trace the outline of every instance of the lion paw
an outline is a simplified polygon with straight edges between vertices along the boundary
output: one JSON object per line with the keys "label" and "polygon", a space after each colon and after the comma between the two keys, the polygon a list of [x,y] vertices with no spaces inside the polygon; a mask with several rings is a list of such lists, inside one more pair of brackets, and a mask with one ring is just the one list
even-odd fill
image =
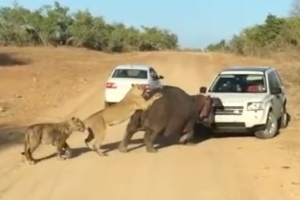
{"label": "lion paw", "polygon": [[146,149],[148,153],[157,153],[159,151],[153,148],[148,148]]}
{"label": "lion paw", "polygon": [[67,159],[73,158],[72,157],[72,151],[70,150],[66,150],[65,153],[64,157]]}
{"label": "lion paw", "polygon": [[128,149],[124,147],[119,147],[119,152],[123,153],[127,153],[128,151]]}
{"label": "lion paw", "polygon": [[30,165],[35,165],[37,162],[38,161],[32,160],[27,160],[27,163]]}

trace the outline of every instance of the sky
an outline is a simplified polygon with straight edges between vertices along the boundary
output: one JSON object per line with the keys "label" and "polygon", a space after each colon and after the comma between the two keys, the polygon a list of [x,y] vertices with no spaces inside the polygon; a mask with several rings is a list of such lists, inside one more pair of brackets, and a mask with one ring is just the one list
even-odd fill
{"label": "sky", "polygon": [[[223,39],[228,39],[235,34],[239,33],[242,29],[259,23],[263,23],[266,17],[270,13],[279,16],[288,16],[291,5],[291,0],[199,0],[109,0],[60,0],[59,3],[64,6],[67,6],[73,11],[88,9],[94,16],[102,16],[108,22],[121,22],[127,25],[139,27],[142,25],[147,26],[155,26],[169,30],[173,32],[178,36],[181,47],[198,48],[203,48],[212,43],[218,42]],[[54,1],[48,0],[16,0],[21,5],[30,9],[35,9],[47,4],[53,5]],[[0,0],[0,6],[11,6],[14,0]]]}

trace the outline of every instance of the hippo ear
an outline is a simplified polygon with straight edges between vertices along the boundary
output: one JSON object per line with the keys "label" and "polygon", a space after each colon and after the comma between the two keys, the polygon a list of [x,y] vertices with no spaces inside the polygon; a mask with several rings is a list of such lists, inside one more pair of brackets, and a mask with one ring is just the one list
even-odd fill
{"label": "hippo ear", "polygon": [[135,85],[136,84],[131,84],[131,87],[134,87]]}

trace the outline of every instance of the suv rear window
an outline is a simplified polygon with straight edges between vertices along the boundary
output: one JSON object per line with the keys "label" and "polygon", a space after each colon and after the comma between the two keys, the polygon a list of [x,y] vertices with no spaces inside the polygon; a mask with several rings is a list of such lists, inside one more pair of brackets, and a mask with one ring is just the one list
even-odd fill
{"label": "suv rear window", "polygon": [[209,92],[230,93],[265,93],[266,91],[266,83],[264,75],[250,74],[244,75],[246,74],[220,74],[215,80],[212,86],[209,91]]}
{"label": "suv rear window", "polygon": [[147,70],[133,69],[116,69],[113,74],[112,77],[113,78],[129,78],[144,79],[148,79],[148,72]]}

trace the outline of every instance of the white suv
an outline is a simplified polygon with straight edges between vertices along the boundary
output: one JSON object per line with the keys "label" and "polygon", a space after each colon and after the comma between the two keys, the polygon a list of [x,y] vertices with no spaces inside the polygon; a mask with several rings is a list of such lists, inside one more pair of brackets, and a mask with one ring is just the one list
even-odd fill
{"label": "white suv", "polygon": [[285,95],[285,88],[280,77],[278,72],[274,68],[265,66],[259,67],[231,67],[220,72],[214,79],[209,87],[208,92],[206,87],[200,87],[200,93],[205,93],[213,97],[219,97],[223,104],[223,107],[214,107],[214,121],[211,127],[213,132],[235,132],[239,133],[244,132],[253,132],[257,138],[264,139],[273,138],[277,133],[278,128],[286,128],[288,121],[288,117],[286,110],[287,99]]}
{"label": "white suv", "polygon": [[139,84],[143,85],[147,89],[152,89],[160,87],[163,85],[160,80],[164,78],[163,76],[157,74],[153,67],[146,65],[126,64],[116,66],[114,70],[112,71],[106,84],[105,95],[105,107],[107,107],[122,100],[131,87],[132,84]]}

